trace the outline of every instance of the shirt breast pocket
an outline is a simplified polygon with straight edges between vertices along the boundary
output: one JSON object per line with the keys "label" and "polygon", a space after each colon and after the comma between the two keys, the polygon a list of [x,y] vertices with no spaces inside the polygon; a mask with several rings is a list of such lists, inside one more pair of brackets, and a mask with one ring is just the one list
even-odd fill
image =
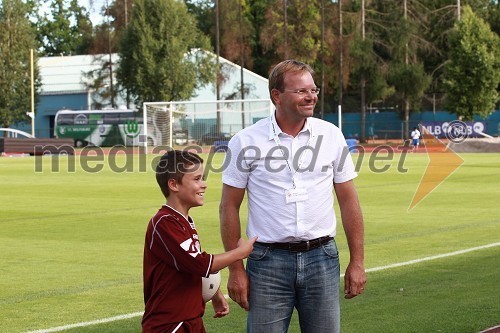
{"label": "shirt breast pocket", "polygon": [[291,180],[292,176],[285,160],[281,157],[267,156],[255,163],[253,172],[256,177],[266,177],[262,179],[265,179],[282,181]]}

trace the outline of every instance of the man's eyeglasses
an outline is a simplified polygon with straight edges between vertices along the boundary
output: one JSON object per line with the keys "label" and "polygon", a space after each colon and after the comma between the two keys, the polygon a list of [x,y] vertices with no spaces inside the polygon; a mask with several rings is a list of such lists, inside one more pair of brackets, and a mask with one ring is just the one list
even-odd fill
{"label": "man's eyeglasses", "polygon": [[292,92],[299,95],[300,96],[304,96],[308,94],[317,95],[318,95],[320,91],[320,88],[316,87],[318,88],[308,89],[284,89],[284,91],[287,91]]}

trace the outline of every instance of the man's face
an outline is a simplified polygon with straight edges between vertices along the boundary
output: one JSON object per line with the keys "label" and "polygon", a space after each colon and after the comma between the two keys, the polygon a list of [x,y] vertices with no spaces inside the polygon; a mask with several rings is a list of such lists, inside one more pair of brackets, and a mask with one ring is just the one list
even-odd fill
{"label": "man's face", "polygon": [[[314,109],[318,99],[318,95],[311,92],[316,86],[310,72],[295,72],[285,74],[284,81],[284,91],[282,92],[275,89],[272,92],[273,96],[278,112],[282,112],[287,118],[294,119],[304,119],[313,116]],[[306,93],[296,93],[301,90],[306,90]]]}

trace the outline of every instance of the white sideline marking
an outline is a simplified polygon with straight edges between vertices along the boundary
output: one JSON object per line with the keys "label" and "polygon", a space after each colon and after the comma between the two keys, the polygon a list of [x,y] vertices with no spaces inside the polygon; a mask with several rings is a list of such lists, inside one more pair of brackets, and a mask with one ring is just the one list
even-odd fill
{"label": "white sideline marking", "polygon": [[[395,268],[410,265],[419,263],[427,261],[439,259],[454,256],[471,252],[488,248],[499,246],[500,242],[496,242],[498,243],[493,243],[485,245],[467,249],[457,251],[438,255],[412,260],[405,262],[397,263],[389,265],[377,267],[366,269],[366,273],[379,271],[387,269]],[[342,277],[345,275],[343,274],[340,276]]]}
{"label": "white sideline marking", "polygon": [[492,327],[488,329],[484,330],[478,333],[489,333],[487,332],[491,333],[498,332],[497,330],[500,329],[500,325],[494,327]]}
{"label": "white sideline marking", "polygon": [[[471,248],[448,253],[427,257],[394,264],[366,269],[367,273],[405,266],[419,263],[427,261],[450,257],[475,251],[498,246],[500,245],[500,242],[499,242]],[[131,313],[107,318],[91,321],[61,326],[45,329],[33,331],[29,331],[26,333],[46,333],[57,332],[66,330],[78,327],[82,327],[105,323],[142,316],[144,312],[134,312],[136,313]],[[345,276],[341,273],[341,277]],[[229,297],[226,295],[224,296],[227,298]]]}
{"label": "white sideline marking", "polygon": [[45,329],[33,331],[28,331],[28,333],[42,333],[57,332],[79,327],[91,326],[92,325],[106,323],[120,320],[127,319],[143,315],[143,312],[134,312],[136,313],[131,313],[112,317],[91,321],[72,324]]}

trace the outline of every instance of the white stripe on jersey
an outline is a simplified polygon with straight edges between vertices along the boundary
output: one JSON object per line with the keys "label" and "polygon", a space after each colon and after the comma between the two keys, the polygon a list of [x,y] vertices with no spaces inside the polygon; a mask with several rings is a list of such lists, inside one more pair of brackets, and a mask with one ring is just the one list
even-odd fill
{"label": "white stripe on jersey", "polygon": [[172,332],[173,333],[177,332],[182,325],[183,323],[184,322],[180,322],[178,325]]}
{"label": "white stripe on jersey", "polygon": [[153,229],[150,247],[151,250],[153,243],[155,233],[156,234],[168,253],[170,254],[173,260],[175,267],[178,271],[180,271],[179,266],[178,268],[177,262],[173,254],[171,253],[166,244],[163,240],[160,234],[156,229],[156,227],[161,221],[164,217],[167,217],[171,215],[171,214],[167,215],[163,215],[156,223],[154,223],[152,221],[151,219],[151,223],[153,223],[154,228]]}

